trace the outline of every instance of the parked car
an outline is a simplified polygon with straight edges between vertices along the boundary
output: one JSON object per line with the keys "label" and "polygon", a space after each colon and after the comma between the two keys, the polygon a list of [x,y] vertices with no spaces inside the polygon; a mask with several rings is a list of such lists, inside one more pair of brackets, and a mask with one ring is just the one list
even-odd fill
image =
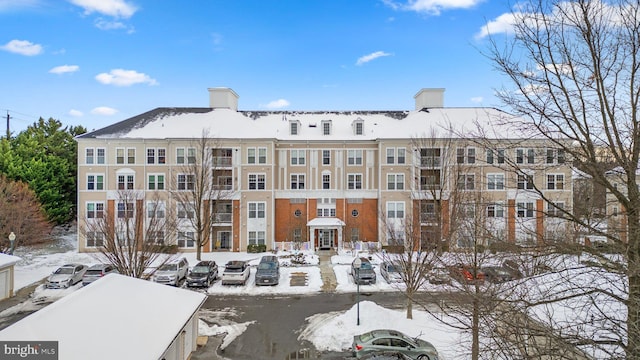
{"label": "parked car", "polygon": [[384,329],[379,329],[354,336],[352,347],[353,355],[359,359],[365,358],[365,355],[383,351],[393,351],[402,353],[412,359],[429,360],[438,360],[438,353],[436,349],[430,342],[417,338],[412,338],[396,330]]}
{"label": "parked car", "polygon": [[502,266],[505,269],[511,273],[514,279],[520,279],[524,276],[520,270],[519,266],[517,262],[513,260],[508,259],[503,261]]}
{"label": "parked car", "polygon": [[257,267],[255,278],[255,285],[277,285],[279,282],[280,273],[279,266],[279,262],[277,256],[267,255],[262,257]]}
{"label": "parked car", "polygon": [[244,285],[249,277],[250,273],[250,268],[248,262],[236,260],[227,262],[224,269],[221,280],[222,285],[234,284],[239,285]]}
{"label": "parked car", "polygon": [[183,257],[168,262],[159,267],[155,272],[153,276],[153,281],[158,283],[171,285],[175,286],[179,286],[180,284],[187,276],[189,265],[187,259]]}
{"label": "parked car", "polygon": [[433,268],[428,272],[427,276],[427,280],[432,284],[450,284],[451,282],[451,278],[450,274],[448,270],[444,268]]}
{"label": "parked car", "polygon": [[399,283],[403,282],[401,270],[401,265],[396,262],[385,261],[380,264],[380,273],[383,278],[389,283]]}
{"label": "parked car", "polygon": [[68,288],[76,284],[81,281],[83,276],[88,268],[86,265],[80,264],[65,264],[54,271],[47,279],[45,284],[46,288],[52,289],[55,288]]}
{"label": "parked car", "polygon": [[218,267],[215,261],[201,261],[197,263],[189,273],[186,280],[186,285],[189,287],[210,287],[213,282],[217,279],[218,275]]}
{"label": "parked car", "polygon": [[367,284],[376,284],[376,276],[373,265],[371,263],[368,259],[364,257],[360,257],[361,265],[359,269],[356,269],[355,264],[355,259],[352,263],[351,268],[351,273],[353,277],[355,283],[360,285]]}
{"label": "parked car", "polygon": [[396,351],[379,351],[381,352],[376,352],[364,355],[359,359],[363,360],[412,360],[412,358],[400,352]]}
{"label": "parked car", "polygon": [[484,274],[487,281],[493,283],[501,283],[513,280],[515,279],[511,271],[501,266],[486,266],[481,268],[481,270]]}
{"label": "parked car", "polygon": [[457,264],[450,267],[449,270],[450,276],[455,279],[462,284],[472,284],[476,283],[480,284],[484,284],[485,276],[479,268],[474,268],[470,266],[461,264]]}
{"label": "parked car", "polygon": [[118,273],[117,269],[113,265],[109,264],[95,264],[90,266],[84,274],[82,278],[82,282],[83,286],[85,286],[101,278],[102,277],[111,273]]}

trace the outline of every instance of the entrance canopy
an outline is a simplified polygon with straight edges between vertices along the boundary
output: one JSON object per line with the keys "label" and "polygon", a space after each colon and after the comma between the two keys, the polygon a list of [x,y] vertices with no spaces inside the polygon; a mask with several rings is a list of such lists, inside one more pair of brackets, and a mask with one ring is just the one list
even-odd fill
{"label": "entrance canopy", "polygon": [[330,217],[320,217],[310,220],[307,224],[307,226],[315,228],[336,228],[340,227],[345,226],[344,222],[338,218]]}

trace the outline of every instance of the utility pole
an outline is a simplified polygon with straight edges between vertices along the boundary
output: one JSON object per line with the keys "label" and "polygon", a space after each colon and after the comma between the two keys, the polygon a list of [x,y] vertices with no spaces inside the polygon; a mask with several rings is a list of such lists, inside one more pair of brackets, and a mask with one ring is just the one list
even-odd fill
{"label": "utility pole", "polygon": [[8,141],[10,138],[10,118],[11,118],[8,110],[7,109],[7,114],[6,119],[7,123],[6,138]]}

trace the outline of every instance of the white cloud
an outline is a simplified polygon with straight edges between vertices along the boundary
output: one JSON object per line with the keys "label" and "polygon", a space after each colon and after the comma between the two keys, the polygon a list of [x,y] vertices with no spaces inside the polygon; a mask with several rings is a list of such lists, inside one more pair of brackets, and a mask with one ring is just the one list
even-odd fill
{"label": "white cloud", "polygon": [[476,103],[482,103],[483,101],[483,97],[479,96],[477,97],[473,97],[469,100],[471,100],[471,102]]}
{"label": "white cloud", "polygon": [[157,81],[154,79],[143,73],[140,73],[134,70],[114,69],[107,73],[101,73],[96,76],[96,80],[103,84],[109,85],[120,86],[130,86],[136,84],[142,83],[146,83],[149,85],[157,85]]}
{"label": "white cloud", "polygon": [[41,0],[0,0],[0,12],[7,12],[7,11],[23,9],[28,8],[33,8],[41,6]]}
{"label": "white cloud", "polygon": [[94,25],[99,29],[102,30],[111,30],[124,29],[128,27],[123,23],[119,21],[112,21],[106,20],[102,18],[99,18],[94,21]]}
{"label": "white cloud", "polygon": [[407,0],[406,3],[390,0],[382,0],[385,4],[395,10],[399,10],[412,11],[432,15],[439,15],[443,10],[458,9],[468,9],[482,2],[484,0]]}
{"label": "white cloud", "polygon": [[38,44],[35,44],[25,40],[12,40],[0,48],[6,51],[27,56],[32,56],[42,54],[43,50],[42,46]]}
{"label": "white cloud", "polygon": [[219,45],[221,44],[223,40],[223,36],[221,34],[217,33],[213,33],[212,36],[212,40],[214,45]]}
{"label": "white cloud", "polygon": [[84,115],[83,112],[80,111],[75,109],[71,109],[68,114],[73,117],[82,117]]}
{"label": "white cloud", "polygon": [[361,57],[357,59],[356,65],[362,65],[375,59],[379,58],[380,57],[389,56],[392,54],[381,51],[377,51],[377,52],[372,53]]}
{"label": "white cloud", "polygon": [[86,14],[90,14],[96,12],[101,14],[118,18],[130,18],[138,9],[132,4],[124,0],[68,0],[73,4],[83,8]]}
{"label": "white cloud", "polygon": [[480,39],[485,37],[491,34],[506,33],[514,33],[514,26],[516,19],[516,13],[506,13],[499,16],[493,20],[488,22],[485,26],[481,27],[480,31],[475,36],[476,39]]}
{"label": "white cloud", "polygon": [[52,68],[49,72],[49,73],[58,74],[70,73],[75,72],[79,70],[79,66],[77,65],[61,65],[63,66],[59,66]]}
{"label": "white cloud", "polygon": [[101,106],[102,107],[97,107],[91,110],[91,114],[99,115],[103,115],[108,116],[116,114],[119,111],[115,109],[109,107]]}
{"label": "white cloud", "polygon": [[266,106],[267,108],[272,109],[279,109],[287,107],[290,105],[289,101],[288,101],[284,99],[280,99],[269,102]]}

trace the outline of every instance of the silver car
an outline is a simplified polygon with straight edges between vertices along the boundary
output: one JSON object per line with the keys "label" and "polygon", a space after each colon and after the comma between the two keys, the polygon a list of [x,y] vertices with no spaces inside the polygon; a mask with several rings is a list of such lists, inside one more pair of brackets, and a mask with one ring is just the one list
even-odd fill
{"label": "silver car", "polygon": [[168,262],[159,267],[155,272],[153,276],[153,281],[157,283],[166,284],[175,286],[179,286],[184,279],[186,279],[188,271],[189,264],[186,258],[182,257]]}
{"label": "silver car", "polygon": [[389,283],[403,283],[402,273],[401,272],[402,268],[401,264],[395,262],[385,261],[380,264],[380,273],[383,278]]}
{"label": "silver car", "polygon": [[85,273],[82,278],[82,282],[83,286],[85,286],[101,278],[102,277],[111,273],[118,273],[117,269],[113,265],[109,264],[95,264],[88,268],[88,269]]}
{"label": "silver car", "polygon": [[398,331],[389,329],[375,330],[354,336],[352,347],[353,354],[356,358],[360,359],[369,354],[385,351],[396,351],[408,356],[412,359],[425,360],[438,360],[438,353],[436,349],[430,342],[417,338],[412,338]]}
{"label": "silver car", "polygon": [[80,264],[66,264],[55,270],[47,279],[45,285],[49,289],[53,289],[68,288],[76,284],[81,281],[84,275],[88,268],[86,265]]}

